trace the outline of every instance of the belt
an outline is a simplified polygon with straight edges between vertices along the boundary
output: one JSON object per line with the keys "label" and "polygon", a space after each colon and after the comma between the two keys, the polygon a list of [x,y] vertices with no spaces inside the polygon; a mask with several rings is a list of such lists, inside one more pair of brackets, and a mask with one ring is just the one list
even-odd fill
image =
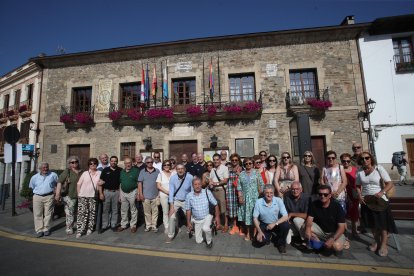
{"label": "belt", "polygon": [[105,191],[114,192],[118,191],[119,190],[106,189],[104,189]]}
{"label": "belt", "polygon": [[45,194],[41,195],[39,194],[35,194],[35,195],[43,197],[51,195],[53,195],[53,192],[52,192]]}

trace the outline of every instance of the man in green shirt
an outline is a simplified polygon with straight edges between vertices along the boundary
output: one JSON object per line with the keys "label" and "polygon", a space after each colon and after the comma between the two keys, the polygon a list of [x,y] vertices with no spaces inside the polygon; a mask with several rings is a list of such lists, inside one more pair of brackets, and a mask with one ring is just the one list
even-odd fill
{"label": "man in green shirt", "polygon": [[128,211],[130,208],[131,214],[131,219],[129,223],[131,228],[131,232],[134,233],[137,231],[137,220],[138,212],[134,201],[139,199],[138,192],[138,169],[132,166],[132,159],[128,157],[124,159],[125,170],[124,168],[120,175],[120,187],[121,209],[121,224],[118,228],[118,233],[126,229],[128,224]]}

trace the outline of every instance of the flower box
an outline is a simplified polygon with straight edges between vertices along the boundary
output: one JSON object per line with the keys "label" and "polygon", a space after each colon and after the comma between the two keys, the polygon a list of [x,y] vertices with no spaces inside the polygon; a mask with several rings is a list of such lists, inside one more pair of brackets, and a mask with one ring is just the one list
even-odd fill
{"label": "flower box", "polygon": [[144,115],[136,109],[130,109],[132,110],[128,110],[127,115],[127,117],[135,121],[137,121],[141,120]]}
{"label": "flower box", "polygon": [[321,110],[325,110],[332,106],[332,102],[328,100],[322,100],[314,99],[310,98],[312,99],[307,99],[307,104],[313,108]]}
{"label": "flower box", "polygon": [[75,122],[78,122],[80,124],[89,124],[93,121],[91,117],[88,113],[80,112],[78,113],[76,113],[73,117]]}
{"label": "flower box", "polygon": [[68,123],[73,123],[74,121],[73,117],[69,114],[63,114],[65,115],[61,115],[60,118],[60,122],[65,123],[65,124]]}
{"label": "flower box", "polygon": [[109,112],[108,116],[110,120],[115,121],[119,120],[122,116],[124,114],[120,111],[112,111],[110,112]]}
{"label": "flower box", "polygon": [[174,116],[173,110],[170,108],[161,108],[159,109],[149,109],[146,113],[146,117],[150,119],[156,119],[163,118],[172,119]]}
{"label": "flower box", "polygon": [[187,115],[191,117],[196,117],[200,115],[201,113],[202,115],[202,107],[200,106],[196,105],[194,106],[189,106],[186,110]]}

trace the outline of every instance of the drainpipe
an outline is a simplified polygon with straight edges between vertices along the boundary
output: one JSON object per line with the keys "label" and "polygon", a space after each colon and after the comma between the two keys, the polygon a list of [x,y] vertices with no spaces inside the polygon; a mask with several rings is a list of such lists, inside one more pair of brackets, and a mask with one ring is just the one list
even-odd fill
{"label": "drainpipe", "polygon": [[41,103],[43,87],[43,71],[44,71],[43,67],[39,65],[41,71],[40,72],[41,77],[40,84],[39,94],[38,107],[38,111],[36,124],[35,135],[36,133],[35,139],[34,166],[34,170],[38,169],[37,168],[38,156],[38,150],[40,151],[40,148],[38,149],[37,146],[39,142],[40,131],[40,117]]}

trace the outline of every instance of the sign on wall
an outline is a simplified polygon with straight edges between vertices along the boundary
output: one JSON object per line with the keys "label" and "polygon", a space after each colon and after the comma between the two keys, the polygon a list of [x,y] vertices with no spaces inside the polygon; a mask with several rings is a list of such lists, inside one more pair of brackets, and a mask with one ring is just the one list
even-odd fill
{"label": "sign on wall", "polygon": [[188,61],[184,62],[178,62],[176,65],[176,71],[181,72],[188,72],[192,70],[192,61]]}
{"label": "sign on wall", "polygon": [[266,64],[266,73],[267,77],[270,77],[277,76],[277,64]]}
{"label": "sign on wall", "polygon": [[111,99],[112,84],[112,80],[100,80],[99,83],[99,88],[96,101],[96,109],[95,107],[96,112],[100,113],[104,113],[109,112],[109,107]]}

